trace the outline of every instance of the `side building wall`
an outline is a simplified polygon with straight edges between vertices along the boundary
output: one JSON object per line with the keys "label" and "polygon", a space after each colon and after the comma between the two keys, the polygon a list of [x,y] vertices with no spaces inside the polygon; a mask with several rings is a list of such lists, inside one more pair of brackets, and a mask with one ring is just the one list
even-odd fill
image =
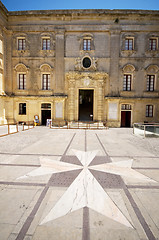
{"label": "side building wall", "polygon": [[0,3],[0,124],[5,124],[7,123],[6,114],[7,114],[6,111],[5,102],[6,98],[5,89],[5,79],[6,75],[5,68],[6,58],[5,60],[6,54],[5,33],[6,32],[7,22],[7,14],[8,12],[6,8]]}

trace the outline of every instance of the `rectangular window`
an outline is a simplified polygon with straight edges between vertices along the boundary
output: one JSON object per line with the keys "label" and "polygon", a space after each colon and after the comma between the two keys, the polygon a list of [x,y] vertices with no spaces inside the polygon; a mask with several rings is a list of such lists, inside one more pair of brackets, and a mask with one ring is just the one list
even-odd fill
{"label": "rectangular window", "polygon": [[153,38],[151,39],[149,39],[149,49],[152,50],[152,51],[157,50],[157,39]]}
{"label": "rectangular window", "polygon": [[131,105],[127,104],[122,104],[121,109],[124,110],[131,110]]}
{"label": "rectangular window", "polygon": [[124,75],[123,86],[123,90],[126,91],[131,91],[131,75]]}
{"label": "rectangular window", "polygon": [[83,50],[89,50],[87,51],[91,50],[91,39],[84,39],[83,42]]}
{"label": "rectangular window", "polygon": [[51,104],[49,103],[43,103],[42,105],[41,103],[41,108],[46,109],[50,109],[51,108]]}
{"label": "rectangular window", "polygon": [[50,74],[43,74],[42,77],[42,89],[45,90],[50,90]]}
{"label": "rectangular window", "polygon": [[125,50],[133,50],[134,49],[133,44],[133,38],[126,38],[125,41]]}
{"label": "rectangular window", "polygon": [[50,50],[50,39],[42,39],[42,50]]}
{"label": "rectangular window", "polygon": [[153,105],[146,105],[146,117],[153,117]]}
{"label": "rectangular window", "polygon": [[26,115],[26,103],[20,103],[19,106],[19,115]]}
{"label": "rectangular window", "polygon": [[26,74],[19,74],[19,89],[23,89],[22,90],[26,89]]}
{"label": "rectangular window", "polygon": [[147,78],[147,91],[154,91],[154,85],[155,79],[155,75],[148,75]]}
{"label": "rectangular window", "polygon": [[25,50],[25,47],[26,43],[25,39],[18,39],[18,50]]}

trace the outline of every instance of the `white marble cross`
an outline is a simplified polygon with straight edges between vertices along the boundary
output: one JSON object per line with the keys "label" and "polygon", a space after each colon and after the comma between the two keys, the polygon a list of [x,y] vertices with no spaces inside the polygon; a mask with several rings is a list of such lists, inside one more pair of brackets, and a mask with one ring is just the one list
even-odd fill
{"label": "white marble cross", "polygon": [[89,166],[89,165],[97,154],[99,151],[91,151],[87,152],[75,150],[73,150],[76,156],[79,160],[83,166],[56,161],[51,160],[41,157],[40,160],[41,166],[37,169],[30,172],[24,176],[17,179],[25,178],[31,176],[37,176],[55,173],[62,172],[71,171],[81,169],[81,172],[76,178],[63,195],[55,205],[50,211],[48,215],[43,219],[40,225],[45,224],[50,221],[54,220],[65,215],[82,208],[87,207],[91,209],[128,227],[133,228],[131,224],[104,190],[92,174],[89,169],[104,172],[120,175],[125,177],[137,179],[141,181],[152,182],[154,183],[155,181],[132,169],[131,168],[133,160],[124,161],[112,163],[107,163],[93,166]]}

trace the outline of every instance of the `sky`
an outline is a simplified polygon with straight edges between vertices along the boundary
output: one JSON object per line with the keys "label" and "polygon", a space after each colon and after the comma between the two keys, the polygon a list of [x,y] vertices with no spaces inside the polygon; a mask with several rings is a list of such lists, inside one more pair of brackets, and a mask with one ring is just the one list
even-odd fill
{"label": "sky", "polygon": [[33,10],[45,10],[64,9],[133,9],[154,10],[159,10],[159,0],[29,0],[25,1],[21,0],[1,0],[2,2],[8,10],[8,11],[12,11]]}

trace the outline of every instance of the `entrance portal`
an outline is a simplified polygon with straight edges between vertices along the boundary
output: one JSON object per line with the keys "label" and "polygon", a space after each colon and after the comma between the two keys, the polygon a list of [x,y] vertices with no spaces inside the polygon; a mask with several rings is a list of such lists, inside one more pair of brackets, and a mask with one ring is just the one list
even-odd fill
{"label": "entrance portal", "polygon": [[131,111],[121,111],[121,127],[131,127]]}
{"label": "entrance portal", "polygon": [[47,103],[45,103],[41,105],[42,110],[41,111],[41,125],[46,125],[46,123],[47,119],[51,119],[51,104]]}
{"label": "entrance portal", "polygon": [[92,121],[93,119],[93,100],[94,90],[79,90],[79,120],[86,121]]}

